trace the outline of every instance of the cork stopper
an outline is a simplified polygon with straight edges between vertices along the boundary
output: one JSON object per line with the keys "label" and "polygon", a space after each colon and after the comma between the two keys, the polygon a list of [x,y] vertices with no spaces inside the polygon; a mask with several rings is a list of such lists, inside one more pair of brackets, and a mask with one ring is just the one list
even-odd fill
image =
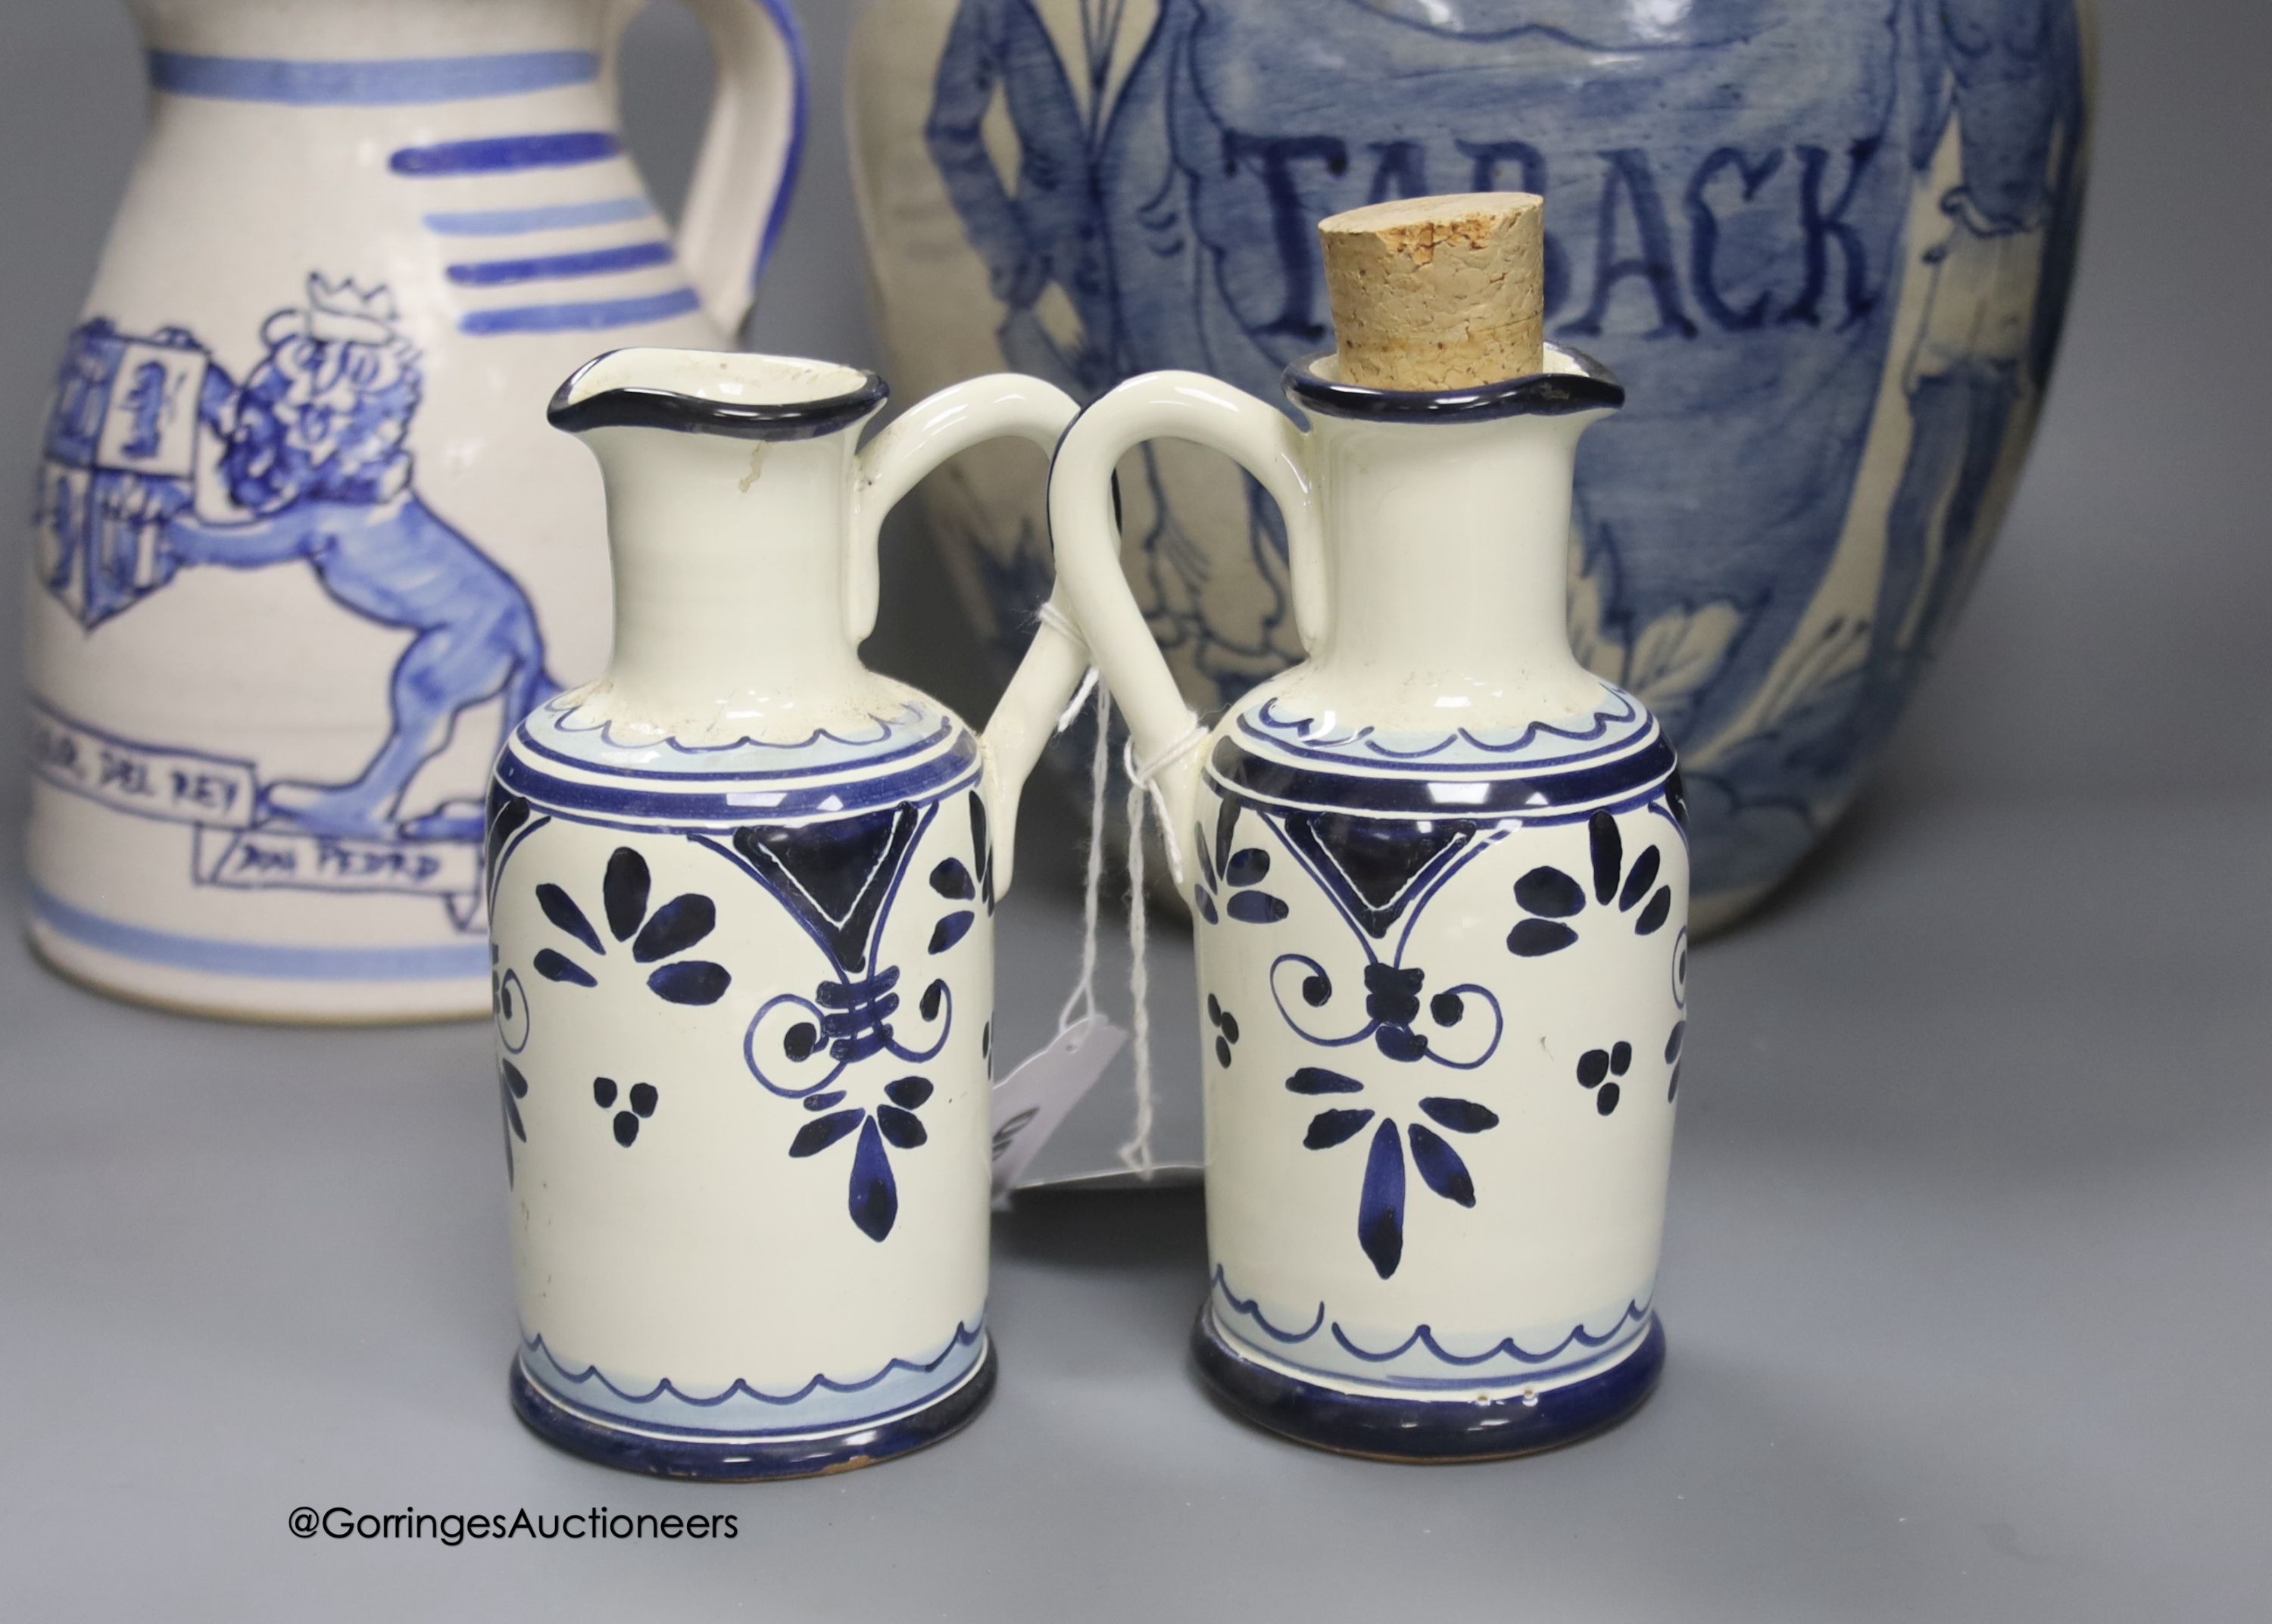
{"label": "cork stopper", "polygon": [[1466,194],[1395,200],[1327,218],[1320,225],[1328,291],[1338,339],[1342,382],[1379,390],[1437,391],[1488,385],[1543,370],[1543,200],[1536,195],[1509,192]]}

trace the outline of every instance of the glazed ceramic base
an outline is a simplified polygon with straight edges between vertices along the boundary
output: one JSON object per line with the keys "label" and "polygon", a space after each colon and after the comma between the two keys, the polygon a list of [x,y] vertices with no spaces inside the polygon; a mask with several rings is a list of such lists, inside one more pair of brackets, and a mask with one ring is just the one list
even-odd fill
{"label": "glazed ceramic base", "polygon": [[587,1412],[566,1407],[530,1380],[518,1358],[512,1366],[510,1389],[514,1410],[522,1421],[542,1438],[571,1452],[617,1469],[683,1479],[734,1482],[801,1478],[859,1469],[918,1450],[953,1434],[975,1417],[990,1396],[996,1381],[996,1360],[990,1337],[978,1360],[960,1384],[920,1408],[845,1431],[759,1439],[709,1438],[637,1430],[604,1422]]}
{"label": "glazed ceramic base", "polygon": [[1505,1458],[1552,1449],[1603,1431],[1633,1413],[1651,1393],[1663,1369],[1665,1341],[1661,1325],[1652,1315],[1648,1330],[1624,1360],[1595,1375],[1527,1397],[1518,1391],[1498,1397],[1431,1400],[1329,1388],[1255,1362],[1234,1349],[1215,1328],[1211,1307],[1201,1310],[1192,1340],[1196,1363],[1214,1393],[1241,1418],[1300,1442],[1340,1453],[1399,1463],[1443,1464]]}
{"label": "glazed ceramic base", "polygon": [[337,980],[276,980],[208,974],[108,951],[34,912],[26,924],[26,937],[38,957],[64,978],[100,995],[174,1013],[218,1019],[280,1025],[391,1025],[481,1019],[494,1013],[487,976],[362,984]]}

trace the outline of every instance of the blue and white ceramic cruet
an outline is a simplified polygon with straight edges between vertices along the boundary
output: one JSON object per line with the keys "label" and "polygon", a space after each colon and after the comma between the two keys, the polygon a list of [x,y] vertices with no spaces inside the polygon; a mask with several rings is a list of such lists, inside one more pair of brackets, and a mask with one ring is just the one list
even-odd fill
{"label": "blue and white ceramic cruet", "polygon": [[[1211,1290],[1194,1338],[1201,1370],[1232,1406],[1267,1427],[1322,1447],[1390,1458],[1449,1459],[1522,1453],[1580,1436],[1626,1413],[1652,1389],[1663,1356],[1653,1302],[1685,1024],[1688,855],[1675,754],[1648,710],[1573,658],[1565,619],[1573,466],[1582,431],[1623,402],[1622,387],[1584,356],[1549,346],[1543,374],[1437,395],[1344,384],[1333,355],[1289,369],[1285,384],[1312,428],[1200,374],[1160,373],[1126,383],[1090,409],[1060,448],[1050,498],[1061,580],[1158,787],[1195,922],[1203,1022]],[[1121,458],[1152,438],[1177,438],[1227,452],[1264,485],[1285,516],[1304,663],[1253,691],[1207,732],[1186,707],[1122,577],[1110,488]]]}
{"label": "blue and white ceramic cruet", "polygon": [[975,1414],[994,1379],[986,1322],[993,908],[1009,880],[1018,795],[1087,658],[1052,615],[983,737],[924,696],[864,668],[857,652],[877,614],[876,533],[884,514],[937,464],[986,438],[1010,436],[1052,447],[1076,408],[1051,385],[1009,376],[977,380],[931,399],[860,451],[859,432],[886,399],[881,379],[845,367],[754,356],[632,349],[593,361],[559,391],[551,421],[583,438],[603,468],[616,570],[616,650],[603,677],[545,704],[512,734],[494,775],[486,844],[501,1091],[522,1340],[512,1378],[515,1408],[542,1435],[609,1464],[673,1475],[733,1479],[799,1475],[881,1459],[938,1439]]}

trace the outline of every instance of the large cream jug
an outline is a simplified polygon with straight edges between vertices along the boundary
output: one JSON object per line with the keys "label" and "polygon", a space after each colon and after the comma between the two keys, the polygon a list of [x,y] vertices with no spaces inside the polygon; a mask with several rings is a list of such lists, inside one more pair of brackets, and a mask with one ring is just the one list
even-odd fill
{"label": "large cream jug", "polygon": [[684,224],[674,238],[645,193],[617,130],[611,53],[636,5],[598,0],[136,0],[151,84],[149,130],[78,327],[67,342],[41,453],[27,649],[32,703],[31,936],[51,965],[108,993],[211,1014],[296,1022],[477,1016],[491,997],[480,877],[481,793],[503,734],[534,705],[596,672],[608,645],[609,592],[598,484],[588,458],[544,424],[544,403],[560,377],[604,345],[725,346],[744,316],[800,145],[804,97],[798,48],[781,0],[688,0],[711,30],[719,86]]}

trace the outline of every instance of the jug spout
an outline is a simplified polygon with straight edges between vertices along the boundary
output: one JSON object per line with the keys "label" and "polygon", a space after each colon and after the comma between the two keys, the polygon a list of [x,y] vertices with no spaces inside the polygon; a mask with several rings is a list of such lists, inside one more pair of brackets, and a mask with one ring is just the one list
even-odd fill
{"label": "jug spout", "polygon": [[584,703],[594,722],[615,711],[691,744],[803,737],[873,701],[846,615],[854,456],[860,427],[886,404],[886,388],[876,375],[819,361],[691,351],[643,349],[615,352],[588,363],[564,384],[549,408],[552,424],[581,438],[600,463],[606,488],[615,593],[615,648],[607,674]]}

